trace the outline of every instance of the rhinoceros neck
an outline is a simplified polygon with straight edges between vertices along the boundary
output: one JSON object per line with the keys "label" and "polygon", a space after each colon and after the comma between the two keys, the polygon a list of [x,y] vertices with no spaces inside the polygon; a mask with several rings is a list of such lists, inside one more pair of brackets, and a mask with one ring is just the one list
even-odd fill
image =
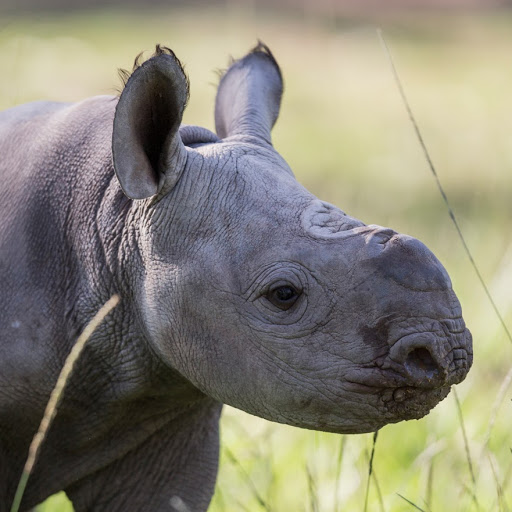
{"label": "rhinoceros neck", "polygon": [[[62,225],[67,251],[61,257],[73,278],[68,284],[66,310],[71,336],[77,336],[106,301],[114,294],[119,294],[120,303],[91,337],[81,358],[76,377],[72,378],[70,388],[95,398],[96,402],[123,404],[130,406],[141,397],[151,396],[161,402],[153,414],[168,414],[169,404],[194,402],[203,396],[155,355],[148,340],[139,316],[136,298],[139,277],[143,268],[139,247],[138,230],[143,209],[141,202],[128,199],[123,193],[114,173],[110,146],[111,128],[107,123],[94,155],[82,150],[80,144],[75,149],[74,158],[81,161],[79,174],[73,177],[74,182],[67,200],[65,221]],[[90,368],[95,368],[96,377],[91,379]],[[111,112],[107,109],[103,116],[108,120]],[[81,376],[81,368],[89,368]]]}
{"label": "rhinoceros neck", "polygon": [[[127,227],[127,220],[136,215],[133,203],[122,194],[111,165],[111,129],[115,106],[114,98],[97,98],[75,105],[36,105],[8,113],[5,121],[10,137],[0,137],[0,146],[6,186],[0,203],[2,246],[0,265],[3,292],[0,303],[3,315],[0,331],[3,352],[0,364],[0,386],[5,391],[0,398],[0,439],[9,439],[8,451],[0,446],[0,498],[14,490],[29,443],[41,419],[47,400],[66,357],[81,331],[105,301],[114,293],[120,293],[121,303],[90,339],[67,386],[53,426],[41,452],[41,479],[35,474],[27,492],[34,505],[49,494],[48,481],[54,482],[55,491],[97,470],[120,458],[161,429],[172,428],[177,436],[186,423],[182,416],[192,408],[218,417],[220,405],[205,397],[155,358],[138,326],[127,276],[127,257],[137,258],[133,234]],[[79,468],[71,461],[76,453],[84,456]],[[63,462],[64,453],[69,455],[69,465]]]}

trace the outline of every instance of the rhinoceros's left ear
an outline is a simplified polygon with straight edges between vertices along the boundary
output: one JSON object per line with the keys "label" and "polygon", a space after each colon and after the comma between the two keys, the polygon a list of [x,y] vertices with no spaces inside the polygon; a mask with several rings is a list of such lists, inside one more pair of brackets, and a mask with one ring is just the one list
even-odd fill
{"label": "rhinoceros's left ear", "polygon": [[171,50],[157,46],[157,50],[154,56],[136,68],[128,79],[119,99],[114,119],[112,145],[114,169],[125,194],[132,199],[143,199],[154,195],[161,190],[165,180],[172,178],[164,174],[181,173],[180,156],[184,147],[178,132],[189,93],[188,82],[180,63]]}
{"label": "rhinoceros's left ear", "polygon": [[254,49],[243,58],[234,62],[222,77],[218,88],[215,107],[215,121],[217,134],[222,138],[235,135],[245,135],[257,137],[271,143],[270,132],[278,117],[283,89],[283,83],[280,69],[269,48],[260,42]]}

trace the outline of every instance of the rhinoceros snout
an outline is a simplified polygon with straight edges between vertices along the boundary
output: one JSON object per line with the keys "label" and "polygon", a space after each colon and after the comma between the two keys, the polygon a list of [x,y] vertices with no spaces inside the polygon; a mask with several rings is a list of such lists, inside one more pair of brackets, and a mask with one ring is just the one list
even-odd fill
{"label": "rhinoceros snout", "polygon": [[446,343],[429,334],[415,334],[404,337],[393,346],[390,351],[390,356],[393,361],[401,365],[402,372],[412,386],[420,388],[436,388],[448,386],[461,382],[466,376],[472,364],[472,343],[470,331],[466,329],[451,339],[451,343]]}

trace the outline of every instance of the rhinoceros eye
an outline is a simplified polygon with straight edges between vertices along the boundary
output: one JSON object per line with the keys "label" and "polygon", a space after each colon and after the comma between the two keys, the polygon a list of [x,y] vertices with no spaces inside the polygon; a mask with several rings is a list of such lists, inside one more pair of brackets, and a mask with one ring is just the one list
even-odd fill
{"label": "rhinoceros eye", "polygon": [[275,306],[283,310],[287,310],[293,306],[301,294],[293,286],[287,285],[282,285],[277,287],[270,289],[267,295],[267,299]]}

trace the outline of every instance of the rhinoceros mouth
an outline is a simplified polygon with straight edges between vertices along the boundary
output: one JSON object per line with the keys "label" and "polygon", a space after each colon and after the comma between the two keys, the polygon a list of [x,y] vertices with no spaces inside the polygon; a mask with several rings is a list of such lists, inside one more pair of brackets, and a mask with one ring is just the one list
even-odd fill
{"label": "rhinoceros mouth", "polygon": [[448,395],[451,389],[451,385],[441,385],[437,387],[428,388],[415,386],[411,386],[407,379],[395,375],[378,384],[364,379],[356,379],[347,381],[347,390],[354,393],[367,396],[371,395],[375,397],[380,405],[385,422],[390,423],[412,419],[420,419],[426,415],[441,401]]}
{"label": "rhinoceros mouth", "polygon": [[384,390],[381,394],[381,399],[387,411],[395,416],[400,420],[413,419],[420,419],[426,415],[441,401],[449,394],[451,387],[447,386],[434,389],[427,389],[408,387],[402,387]]}

